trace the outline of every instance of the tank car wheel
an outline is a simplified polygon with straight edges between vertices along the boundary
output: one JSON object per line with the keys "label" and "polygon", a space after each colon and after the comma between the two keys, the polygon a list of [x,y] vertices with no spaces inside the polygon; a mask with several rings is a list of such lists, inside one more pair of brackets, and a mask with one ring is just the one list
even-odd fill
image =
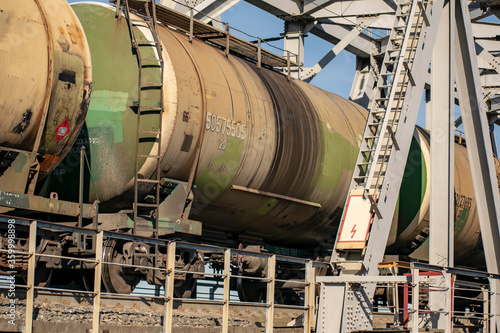
{"label": "tank car wheel", "polygon": [[196,296],[196,291],[197,279],[193,278],[193,274],[186,274],[186,276],[185,280],[181,280],[174,282],[174,297],[179,298],[195,298]]}
{"label": "tank car wheel", "polygon": [[240,301],[245,302],[262,302],[266,300],[266,284],[261,282],[245,278],[237,278],[237,288],[238,294]]}
{"label": "tank car wheel", "polygon": [[74,279],[77,285],[81,290],[90,291],[94,291],[94,272],[91,270],[86,270],[80,273],[80,275]]}
{"label": "tank car wheel", "polygon": [[[126,271],[126,267],[119,265],[104,264],[102,271],[102,281],[105,288],[109,293],[129,294],[134,290],[136,286],[140,281],[140,276],[134,274],[130,274]],[[113,239],[108,239],[105,244],[105,248],[103,254],[103,261],[105,262],[121,264],[123,263],[123,243]]]}
{"label": "tank car wheel", "polygon": [[[50,282],[52,277],[53,269],[51,268],[46,268],[45,266],[45,262],[41,262],[37,264],[35,271],[35,286],[42,287],[44,287],[48,286]],[[27,285],[27,272],[26,272],[16,278],[17,282],[17,283]]]}
{"label": "tank car wheel", "polygon": [[293,290],[289,290],[283,289],[285,290],[277,290],[275,296],[275,304],[292,305],[299,305],[301,300],[300,296]]}

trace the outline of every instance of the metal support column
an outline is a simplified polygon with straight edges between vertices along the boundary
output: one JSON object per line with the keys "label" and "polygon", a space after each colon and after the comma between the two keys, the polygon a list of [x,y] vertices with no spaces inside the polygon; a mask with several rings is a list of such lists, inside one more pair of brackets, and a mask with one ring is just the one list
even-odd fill
{"label": "metal support column", "polygon": [[165,301],[164,320],[164,333],[172,333],[173,304],[174,290],[174,280],[175,262],[176,242],[170,242],[167,247],[167,258],[166,269],[165,292],[164,297]]}
{"label": "metal support column", "polygon": [[[299,69],[303,65],[304,57],[304,27],[302,22],[299,21],[295,22],[285,22],[285,28],[284,49],[286,50],[284,55],[286,56],[288,50],[288,53],[296,54],[297,56],[296,62],[299,66]],[[300,78],[300,72],[298,68],[296,72],[295,69],[291,75],[295,78]]]}
{"label": "metal support column", "polygon": [[96,262],[94,280],[94,290],[93,309],[92,332],[99,332],[100,318],[100,305],[101,293],[102,269],[103,247],[103,233],[100,229],[95,236],[95,258]]}
{"label": "metal support column", "polygon": [[272,333],[274,324],[274,304],[275,282],[276,259],[276,255],[271,255],[268,260],[267,273],[267,297],[266,320],[266,328],[265,333]]}
{"label": "metal support column", "polygon": [[[453,266],[454,197],[454,71],[453,67],[454,9],[454,1],[445,4],[442,11],[433,52],[431,67],[431,87],[432,91],[431,106],[432,112],[428,117],[430,125],[431,137],[430,150],[431,154],[430,171],[430,226],[429,263],[438,266]],[[431,329],[441,329],[448,333],[451,328],[451,315],[444,310],[450,306],[451,299],[447,297],[447,292],[429,293],[429,302],[431,314]],[[439,286],[445,286],[445,276],[437,277]]]}
{"label": "metal support column", "polygon": [[[476,200],[477,209],[488,272],[498,274],[500,267],[500,233],[499,229],[500,217],[500,199],[498,189],[488,125],[485,112],[485,107],[482,96],[473,36],[469,15],[468,2],[463,0],[457,0],[455,10],[455,17],[457,29],[455,44],[456,75],[457,87],[464,130],[467,141],[467,147]],[[500,299],[497,294],[500,290],[499,280],[492,280],[491,285],[493,293],[491,303],[491,313],[497,313],[500,308]],[[494,322],[496,326],[490,326],[490,332],[496,332],[500,326],[500,317],[497,316]]]}
{"label": "metal support column", "polygon": [[231,249],[226,249],[224,253],[224,274],[223,295],[223,299],[224,305],[223,303],[222,320],[222,333],[228,333],[229,327],[229,306],[230,290],[231,260]]}
{"label": "metal support column", "polygon": [[26,302],[25,333],[31,333],[33,329],[33,308],[34,304],[35,282],[36,255],[37,224],[37,221],[32,221],[29,228],[29,242],[28,247],[29,257],[28,264],[27,283]]}
{"label": "metal support column", "polygon": [[419,269],[417,268],[413,268],[413,266],[411,271],[412,279],[412,333],[418,333],[419,321],[419,295],[420,291],[419,284]]}
{"label": "metal support column", "polygon": [[304,318],[304,333],[309,333],[315,326],[314,313],[315,315],[315,287],[316,289],[315,280],[315,269],[312,261],[307,261],[305,269],[305,279],[307,284],[305,288],[305,306],[307,307]]}

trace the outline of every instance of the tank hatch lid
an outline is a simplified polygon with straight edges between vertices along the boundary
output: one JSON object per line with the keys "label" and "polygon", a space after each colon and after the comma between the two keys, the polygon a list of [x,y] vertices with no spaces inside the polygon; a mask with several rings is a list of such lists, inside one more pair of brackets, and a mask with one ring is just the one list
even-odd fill
{"label": "tank hatch lid", "polygon": [[[171,27],[186,33],[190,32],[190,17],[158,3],[156,5],[156,15],[158,24]],[[225,49],[227,41],[225,32],[212,26],[194,19],[193,20],[193,35],[198,38],[222,48]],[[230,34],[229,47],[232,52],[252,61],[258,62],[258,46]],[[261,64],[271,67],[288,67],[288,62],[287,58],[275,54],[265,49],[261,49]],[[145,9],[146,0],[129,0],[129,7],[132,12],[144,17],[146,16]],[[290,66],[297,66],[297,62],[293,61],[294,55],[290,54]],[[116,0],[109,1],[116,4]]]}

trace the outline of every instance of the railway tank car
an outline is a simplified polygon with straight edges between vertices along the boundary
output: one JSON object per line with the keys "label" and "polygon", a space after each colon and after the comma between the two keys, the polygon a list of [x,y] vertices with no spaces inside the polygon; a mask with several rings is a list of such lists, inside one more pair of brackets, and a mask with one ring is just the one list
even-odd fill
{"label": "railway tank car", "polygon": [[[2,163],[0,170],[0,178],[1,190],[24,193],[28,173],[32,179],[42,179],[55,168],[70,150],[78,135],[84,122],[90,96],[91,84],[91,62],[89,50],[85,35],[77,17],[66,2],[59,4],[28,0],[2,2],[0,16],[0,63],[2,67],[0,78],[0,113],[2,117],[0,124],[0,156]],[[29,168],[39,161],[39,168]]]}
{"label": "railway tank car", "polygon": [[[146,62],[141,81],[150,83],[138,99],[139,67],[130,36],[128,23],[123,16],[115,17],[115,6],[87,2],[72,5],[87,38],[92,58],[92,95],[84,126],[71,152],[40,186],[40,196],[56,192],[60,199],[77,202],[78,196],[78,182],[80,146],[86,146],[92,173],[86,175],[85,194],[87,202],[100,201],[100,228],[131,232],[130,210],[134,202],[134,188],[138,102],[152,110],[141,117],[142,133],[139,142],[139,179],[155,179],[157,171],[164,180],[160,236],[169,237],[171,229],[161,229],[162,223],[181,220],[196,226],[199,220],[203,225],[203,233],[194,239],[233,246],[240,244],[254,250],[265,244],[276,246],[275,250],[320,248],[329,252],[336,233],[366,120],[367,111],[354,103],[298,80],[287,80],[286,76],[266,68],[258,68],[252,63],[233,55],[226,57],[222,51],[196,39],[190,43],[186,35],[173,29],[159,27],[164,70],[162,79],[157,50],[151,43],[151,32],[146,25],[136,24],[133,28]],[[414,135],[396,214],[388,245],[390,253],[410,255],[424,243],[428,233],[429,181],[429,134],[423,130],[417,130]],[[456,180],[457,216],[456,241],[460,243],[457,263],[470,251],[482,256],[479,232],[465,148],[457,143]],[[140,276],[117,268],[106,273],[108,290],[123,293],[132,291]],[[144,182],[138,193],[143,201],[151,200],[154,185]],[[160,170],[156,170],[156,162],[146,157],[158,149],[158,137],[161,137]],[[179,296],[185,297],[193,286],[192,282],[188,285],[181,283]],[[107,254],[110,258],[125,247],[122,243]],[[162,104],[164,112],[160,125],[157,110]],[[260,263],[251,263],[253,268]]]}
{"label": "railway tank car", "polygon": [[[160,26],[165,66],[163,91],[165,110],[161,177],[188,182],[195,166],[195,202],[189,218],[202,221],[204,229],[264,240],[268,243],[302,248],[314,246],[328,235],[335,235],[367,114],[361,107],[338,96],[297,80],[288,81],[285,76],[235,57],[227,57],[219,50],[197,40],[190,43],[186,35]],[[117,212],[132,206],[133,168],[136,125],[136,115],[132,107],[137,93],[137,68],[125,19],[115,19],[113,6],[85,3],[72,5],[85,30],[92,51],[94,70],[94,89],[85,131],[79,141],[88,145],[95,187],[88,185],[89,201],[99,198],[102,212]],[[419,129],[414,136],[389,246],[391,253],[410,254],[425,239],[428,223],[429,191],[429,134]],[[473,202],[473,195],[465,146],[457,144],[456,179],[456,194],[470,201],[469,207],[458,207],[462,213],[457,220],[457,241],[466,246],[457,246],[464,254],[480,245],[479,228]],[[150,178],[156,173],[155,164],[142,159],[141,177]],[[65,168],[64,175],[54,179],[54,183],[66,184],[73,168]],[[137,26],[136,34],[147,40],[149,29]],[[145,152],[155,149],[151,143],[144,148]],[[150,192],[147,188],[141,194],[146,197]],[[158,94],[152,103],[160,103]],[[151,130],[158,129],[152,123]]]}

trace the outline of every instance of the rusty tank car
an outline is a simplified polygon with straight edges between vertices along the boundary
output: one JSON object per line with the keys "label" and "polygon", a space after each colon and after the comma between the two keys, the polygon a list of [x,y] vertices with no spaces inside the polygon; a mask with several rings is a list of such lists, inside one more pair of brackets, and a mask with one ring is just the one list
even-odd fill
{"label": "rusty tank car", "polygon": [[[80,147],[85,146],[90,163],[84,184],[84,195],[87,202],[100,201],[99,228],[127,232],[133,232],[134,178],[144,179],[138,191],[139,201],[159,205],[156,235],[153,231],[156,217],[151,215],[154,209],[142,208],[141,215],[146,224],[136,234],[167,238],[172,236],[172,223],[180,223],[185,239],[232,246],[259,251],[266,249],[277,253],[295,255],[302,251],[315,258],[329,251],[337,230],[368,112],[361,107],[334,94],[297,80],[288,80],[286,76],[269,68],[257,68],[255,64],[235,55],[226,56],[222,50],[197,39],[191,42],[185,33],[159,26],[159,40],[163,46],[161,58],[151,43],[151,30],[146,24],[132,26],[144,58],[149,59],[141,80],[151,84],[138,101],[139,71],[137,56],[134,52],[127,20],[122,16],[115,17],[115,6],[86,2],[72,5],[87,38],[92,59],[92,95],[84,126],[71,152],[40,186],[40,196],[55,192],[61,200],[78,202],[78,186],[67,186],[78,182]],[[423,256],[428,231],[429,181],[429,133],[417,128],[411,147],[397,210],[388,244],[388,253]],[[465,254],[473,252],[482,257],[479,229],[465,148],[457,143],[455,164],[456,218],[457,263],[465,259]],[[127,293],[133,290],[142,275],[115,266],[104,273],[108,291]],[[189,264],[190,270],[203,269],[203,257],[195,253],[180,255],[180,266]],[[176,296],[187,297],[193,290],[196,281],[184,277],[177,285]],[[256,287],[242,284],[240,295],[244,300],[257,300],[263,294],[250,291]],[[129,244],[113,244],[107,246],[109,259],[120,257]],[[140,140],[136,146],[138,102],[152,110],[141,117]],[[154,178],[161,177],[161,202],[156,202]],[[249,262],[253,274],[262,274],[263,263]],[[161,105],[164,109],[161,124],[155,112]],[[147,156],[159,156],[160,168],[156,162]],[[139,155],[137,176],[133,165]],[[148,282],[158,284],[164,283],[149,277]],[[162,58],[163,76],[158,61]]]}
{"label": "rusty tank car", "polygon": [[[51,172],[70,150],[80,132],[84,122],[90,96],[91,82],[91,64],[90,53],[85,34],[76,15],[67,3],[57,4],[30,0],[4,1],[0,15],[0,64],[2,64],[2,74],[0,78],[0,113],[2,117],[0,124],[0,155],[3,161],[0,176],[1,190],[24,193],[27,184],[23,179],[30,173],[41,179]],[[39,167],[30,169],[38,161]]]}

